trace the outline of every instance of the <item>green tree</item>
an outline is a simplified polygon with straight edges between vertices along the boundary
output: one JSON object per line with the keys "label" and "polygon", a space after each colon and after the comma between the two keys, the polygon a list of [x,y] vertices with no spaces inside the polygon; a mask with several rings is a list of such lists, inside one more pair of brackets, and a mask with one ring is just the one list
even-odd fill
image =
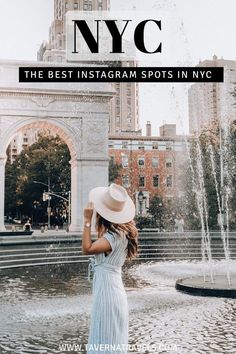
{"label": "green tree", "polygon": [[[221,127],[222,147],[220,145],[220,131],[219,122],[216,121],[204,128],[198,137],[194,137],[189,141],[191,161],[186,161],[185,172],[183,176],[185,195],[185,209],[187,221],[190,229],[201,229],[201,225],[200,212],[197,201],[197,192],[200,196],[200,204],[203,203],[203,198],[205,198],[206,206],[201,212],[206,223],[206,214],[208,217],[208,225],[211,230],[215,229],[219,229],[218,220],[218,214],[220,211],[217,195],[217,189],[221,205],[222,198],[221,197],[225,192],[227,188],[231,191],[228,196],[228,208],[231,216],[235,213],[236,207],[236,193],[235,189],[236,177],[236,162],[235,158],[236,154],[236,136],[235,129],[233,124],[224,131]],[[224,181],[223,190],[221,187],[221,157],[222,155]],[[231,217],[230,226],[233,227],[234,222]],[[202,180],[202,185],[205,188],[200,188],[200,180]],[[225,211],[225,204],[223,208]]]}
{"label": "green tree", "polygon": [[5,198],[6,214],[9,215],[15,215],[16,208],[18,199],[16,194],[17,186],[17,176],[18,172],[16,168],[10,163],[9,158],[6,163],[6,167],[5,171],[6,176],[5,191]]}
{"label": "green tree", "polygon": [[112,159],[110,159],[109,164],[109,183],[111,183],[115,182],[115,180],[120,176],[121,168],[122,170],[122,165],[120,164],[115,163]]}
{"label": "green tree", "polygon": [[148,210],[149,215],[150,214],[152,222],[151,221],[152,227],[161,229],[166,228],[165,223],[165,219],[166,207],[163,200],[160,196],[156,195],[151,198]]}
{"label": "green tree", "polygon": [[[40,135],[38,141],[32,145],[24,149],[11,166],[8,160],[6,168],[6,202],[5,208],[7,213],[14,214],[14,205],[15,207],[15,215],[17,210],[17,206],[21,206],[21,213],[30,216],[32,212],[32,207],[35,201],[40,202],[43,206],[42,196],[43,192],[47,191],[47,187],[40,184],[35,184],[34,181],[43,182],[46,186],[50,182],[51,190],[58,192],[69,191],[71,182],[70,173],[70,154],[67,146],[58,136]],[[57,201],[52,200],[52,206],[53,202],[57,203]]]}
{"label": "green tree", "polygon": [[145,228],[154,228],[154,226],[151,218],[147,216],[143,216],[139,215],[140,216],[136,216],[135,219],[136,224],[137,228],[141,230]]}

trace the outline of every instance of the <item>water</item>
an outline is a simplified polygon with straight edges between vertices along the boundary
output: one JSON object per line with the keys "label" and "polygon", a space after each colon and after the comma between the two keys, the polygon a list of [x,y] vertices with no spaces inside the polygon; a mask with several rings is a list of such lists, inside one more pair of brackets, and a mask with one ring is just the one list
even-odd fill
{"label": "water", "polygon": [[[202,263],[192,262],[149,262],[140,264],[134,264],[124,267],[123,278],[127,293],[130,313],[129,319],[130,323],[130,353],[138,353],[137,346],[139,345],[143,353],[235,353],[236,343],[234,332],[236,324],[236,300],[215,298],[194,297],[177,292],[174,287],[176,279],[184,277],[202,274]],[[79,265],[57,267],[56,266],[27,268],[0,271],[0,353],[24,354],[33,353],[69,353],[59,350],[59,345],[67,343],[76,344],[87,344],[88,334],[89,317],[92,301],[92,292],[91,285],[86,278],[86,268]],[[223,274],[227,266],[226,262],[214,262],[214,272]],[[231,272],[236,273],[236,262],[230,262]],[[82,350],[73,352],[86,353]]]}

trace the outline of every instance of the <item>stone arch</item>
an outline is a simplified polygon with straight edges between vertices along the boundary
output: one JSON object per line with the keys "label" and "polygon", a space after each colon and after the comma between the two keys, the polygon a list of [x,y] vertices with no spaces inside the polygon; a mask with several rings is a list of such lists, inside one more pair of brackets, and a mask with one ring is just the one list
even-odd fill
{"label": "stone arch", "polygon": [[50,129],[62,139],[67,145],[69,149],[71,157],[71,183],[73,191],[72,195],[71,212],[71,223],[73,231],[77,231],[81,227],[78,224],[78,199],[77,201],[78,191],[79,187],[77,181],[77,171],[74,167],[79,158],[81,145],[78,136],[78,130],[77,132],[65,122],[65,120],[59,118],[55,119],[40,119],[36,118],[31,118],[25,119],[20,118],[13,124],[7,129],[2,140],[1,149],[1,154],[2,158],[0,162],[0,168],[4,168],[5,163],[6,159],[6,152],[7,148],[12,140],[17,134],[20,130],[24,129],[33,128]]}
{"label": "stone arch", "polygon": [[58,135],[67,145],[69,149],[71,157],[71,160],[78,158],[79,152],[79,148],[78,143],[79,143],[75,137],[75,133],[71,127],[63,121],[60,121],[60,119],[44,119],[32,118],[30,119],[20,119],[5,132],[1,148],[2,152],[1,156],[5,156],[7,148],[12,140],[17,134],[20,130],[25,129],[35,128],[44,129],[52,129],[53,133]]}
{"label": "stone arch", "polygon": [[[71,219],[70,232],[76,232],[81,231],[83,224],[83,208],[87,205],[89,192],[93,187],[108,185],[108,128],[110,109],[109,102],[115,93],[109,84],[85,83],[60,83],[56,84],[46,83],[19,83],[19,65],[31,67],[38,66],[37,62],[10,62],[1,61],[0,66],[0,108],[0,223],[0,231],[5,230],[4,219],[5,168],[6,156],[6,150],[12,138],[20,130],[27,127],[49,127],[63,139],[69,148],[71,156]],[[53,67],[59,67],[59,63],[49,63]]]}

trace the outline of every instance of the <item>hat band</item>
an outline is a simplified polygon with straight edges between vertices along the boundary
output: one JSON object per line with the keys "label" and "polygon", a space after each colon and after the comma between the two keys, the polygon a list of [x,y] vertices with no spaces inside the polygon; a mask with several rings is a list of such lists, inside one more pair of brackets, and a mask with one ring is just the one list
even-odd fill
{"label": "hat band", "polygon": [[109,191],[107,191],[102,199],[105,206],[109,209],[115,212],[119,212],[123,210],[125,203],[125,201],[123,202],[115,200],[110,196]]}

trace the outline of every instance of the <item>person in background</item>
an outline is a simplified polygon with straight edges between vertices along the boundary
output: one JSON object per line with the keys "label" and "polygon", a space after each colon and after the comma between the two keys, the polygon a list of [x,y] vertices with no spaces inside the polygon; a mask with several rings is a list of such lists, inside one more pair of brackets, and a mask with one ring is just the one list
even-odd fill
{"label": "person in background", "polygon": [[24,227],[24,231],[29,232],[31,231],[31,227],[30,220],[29,220],[25,223]]}

